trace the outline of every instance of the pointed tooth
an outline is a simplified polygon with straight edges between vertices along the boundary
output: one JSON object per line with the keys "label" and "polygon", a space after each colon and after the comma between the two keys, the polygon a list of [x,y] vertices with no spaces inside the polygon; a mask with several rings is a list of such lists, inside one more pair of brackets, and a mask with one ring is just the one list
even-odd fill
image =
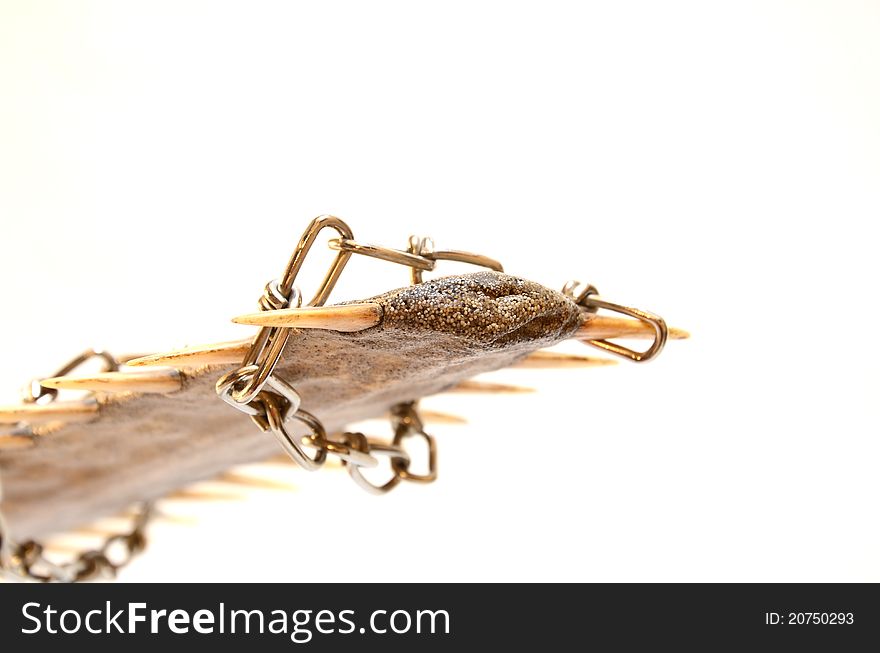
{"label": "pointed tooth", "polygon": [[181,489],[166,495],[166,499],[194,500],[203,501],[224,501],[243,500],[245,497],[241,494],[237,493],[200,490],[196,489]]}
{"label": "pointed tooth", "polygon": [[427,426],[427,423],[432,422],[440,424],[467,424],[467,420],[461,416],[435,411],[419,409],[420,416]]}
{"label": "pointed tooth", "polygon": [[298,489],[295,485],[267,478],[231,472],[227,472],[217,477],[217,480],[226,483],[241,486],[263,489],[290,491],[294,491]]}
{"label": "pointed tooth", "polygon": [[50,378],[41,381],[41,385],[49,388],[112,393],[129,392],[167,394],[181,390],[183,381],[180,373],[176,370],[152,370],[131,373],[119,372],[106,372],[83,376],[66,376]]}
{"label": "pointed tooth", "polygon": [[508,394],[531,393],[535,392],[534,388],[500,383],[469,380],[464,380],[451,388],[446,392],[459,393],[496,394]]}
{"label": "pointed tooth", "polygon": [[591,357],[565,353],[539,350],[530,354],[516,362],[512,367],[535,369],[550,369],[573,368],[605,366],[616,365],[617,361],[609,358]]}
{"label": "pointed tooth", "polygon": [[[656,336],[652,326],[639,320],[606,316],[602,315],[586,314],[583,322],[573,338],[584,340],[592,340],[617,338],[652,339]],[[676,328],[668,328],[668,339],[685,339],[689,337],[689,332]]]}
{"label": "pointed tooth", "polygon": [[30,424],[40,424],[59,421],[66,422],[79,422],[90,421],[96,418],[99,408],[97,403],[93,400],[86,400],[82,401],[70,401],[64,402],[58,401],[46,404],[25,404],[0,407],[0,424],[6,424],[22,422]]}
{"label": "pointed tooth", "polygon": [[356,332],[375,326],[381,322],[383,311],[381,305],[374,303],[359,303],[344,305],[294,308],[263,311],[232,318],[235,323],[260,326],[306,329],[323,329],[344,332]]}
{"label": "pointed tooth", "polygon": [[190,367],[198,367],[210,365],[227,365],[240,364],[252,344],[252,340],[239,340],[218,343],[186,347],[175,351],[154,354],[129,360],[126,365],[133,367],[149,366]]}
{"label": "pointed tooth", "polygon": [[166,513],[168,512],[157,512],[151,516],[151,521],[156,521],[189,526],[198,524],[197,518],[190,516],[185,516]]}

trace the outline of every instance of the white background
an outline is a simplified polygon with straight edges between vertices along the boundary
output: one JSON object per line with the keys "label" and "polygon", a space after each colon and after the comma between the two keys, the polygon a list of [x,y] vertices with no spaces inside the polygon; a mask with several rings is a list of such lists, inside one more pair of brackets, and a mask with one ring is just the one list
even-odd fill
{"label": "white background", "polygon": [[[439,246],[479,251],[503,260],[508,271],[556,287],[572,277],[595,283],[606,297],[652,309],[694,334],[649,365],[562,371],[506,371],[493,378],[536,387],[533,396],[435,397],[425,407],[468,416],[468,426],[433,425],[440,447],[441,480],[429,487],[410,485],[380,499],[361,492],[339,471],[310,474],[288,467],[261,471],[296,485],[294,492],[241,491],[244,501],[166,502],[164,509],[187,522],[157,522],[149,552],[121,576],[126,580],[344,580],[821,581],[880,580],[877,310],[876,223],[880,206],[880,7],[873,2],[597,3],[572,2],[58,3],[5,0],[0,7],[0,299],[3,335],[0,395],[11,401],[24,379],[46,373],[89,343],[120,351],[161,351],[186,343],[243,337],[253,330],[228,323],[231,316],[252,310],[266,280],[277,276],[306,221],[328,211],[347,219],[361,240],[401,247],[410,233],[432,234]],[[366,296],[406,283],[405,270],[358,260],[342,281],[338,298]]]}

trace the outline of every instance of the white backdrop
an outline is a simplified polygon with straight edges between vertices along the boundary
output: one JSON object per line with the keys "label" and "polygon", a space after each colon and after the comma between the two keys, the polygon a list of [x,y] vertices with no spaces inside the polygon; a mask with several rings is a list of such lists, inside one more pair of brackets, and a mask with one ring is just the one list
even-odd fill
{"label": "white backdrop", "polygon": [[[188,523],[157,522],[149,551],[121,576],[126,580],[354,580],[821,581],[880,580],[878,512],[878,354],[871,337],[877,323],[875,233],[880,201],[880,6],[871,2],[639,3],[531,2],[75,3],[6,1],[0,7],[0,192],[3,335],[0,396],[12,400],[19,385],[92,343],[113,350],[159,351],[187,343],[243,337],[253,330],[228,323],[231,316],[252,310],[265,281],[278,274],[305,223],[320,212],[343,216],[364,241],[402,246],[409,233],[430,233],[441,247],[475,250],[499,258],[509,271],[555,287],[572,277],[595,283],[606,297],[656,310],[694,337],[671,345],[656,363],[574,371],[506,371],[493,378],[536,387],[534,395],[430,398],[425,407],[466,415],[467,426],[432,425],[440,446],[440,480],[430,487],[406,486],[381,499],[362,493],[340,472],[309,474],[290,468],[274,469],[296,492],[242,491],[244,501],[168,502],[165,509]],[[358,260],[340,285],[340,298],[371,295],[405,283],[405,271]]]}

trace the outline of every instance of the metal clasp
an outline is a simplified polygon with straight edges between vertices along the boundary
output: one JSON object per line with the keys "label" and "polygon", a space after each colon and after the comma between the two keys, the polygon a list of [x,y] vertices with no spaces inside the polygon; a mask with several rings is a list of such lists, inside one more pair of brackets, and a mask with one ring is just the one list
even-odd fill
{"label": "metal clasp", "polygon": [[600,298],[598,291],[594,286],[588,285],[582,290],[578,290],[581,285],[578,281],[570,281],[564,287],[562,292],[589,313],[595,313],[601,308],[629,316],[637,319],[653,328],[655,335],[652,345],[646,351],[640,352],[604,339],[588,340],[581,340],[587,344],[638,363],[646,362],[654,358],[661,352],[665,345],[668,337],[668,328],[663,318],[647,311],[614,303]]}

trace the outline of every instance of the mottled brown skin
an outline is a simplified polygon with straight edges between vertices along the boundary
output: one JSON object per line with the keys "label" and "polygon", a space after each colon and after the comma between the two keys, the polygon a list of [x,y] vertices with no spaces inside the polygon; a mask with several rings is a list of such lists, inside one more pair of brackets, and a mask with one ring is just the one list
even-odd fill
{"label": "mottled brown skin", "polygon": [[[580,323],[579,307],[563,295],[523,279],[494,272],[441,278],[368,299],[383,306],[383,318],[378,326],[351,334],[324,330],[293,330],[277,370],[302,396],[303,408],[317,415],[332,433],[352,422],[385,414],[392,405],[438,393],[476,374],[508,366],[529,353],[572,337]],[[98,418],[90,423],[69,424],[38,439],[35,448],[0,451],[4,490],[3,510],[17,538],[31,537],[66,529],[120,510],[137,501],[159,497],[191,481],[213,477],[232,465],[262,460],[281,451],[272,435],[260,432],[247,416],[219,400],[213,388],[217,378],[234,366],[213,366],[184,372],[184,389],[171,395],[117,395],[101,397]]]}

